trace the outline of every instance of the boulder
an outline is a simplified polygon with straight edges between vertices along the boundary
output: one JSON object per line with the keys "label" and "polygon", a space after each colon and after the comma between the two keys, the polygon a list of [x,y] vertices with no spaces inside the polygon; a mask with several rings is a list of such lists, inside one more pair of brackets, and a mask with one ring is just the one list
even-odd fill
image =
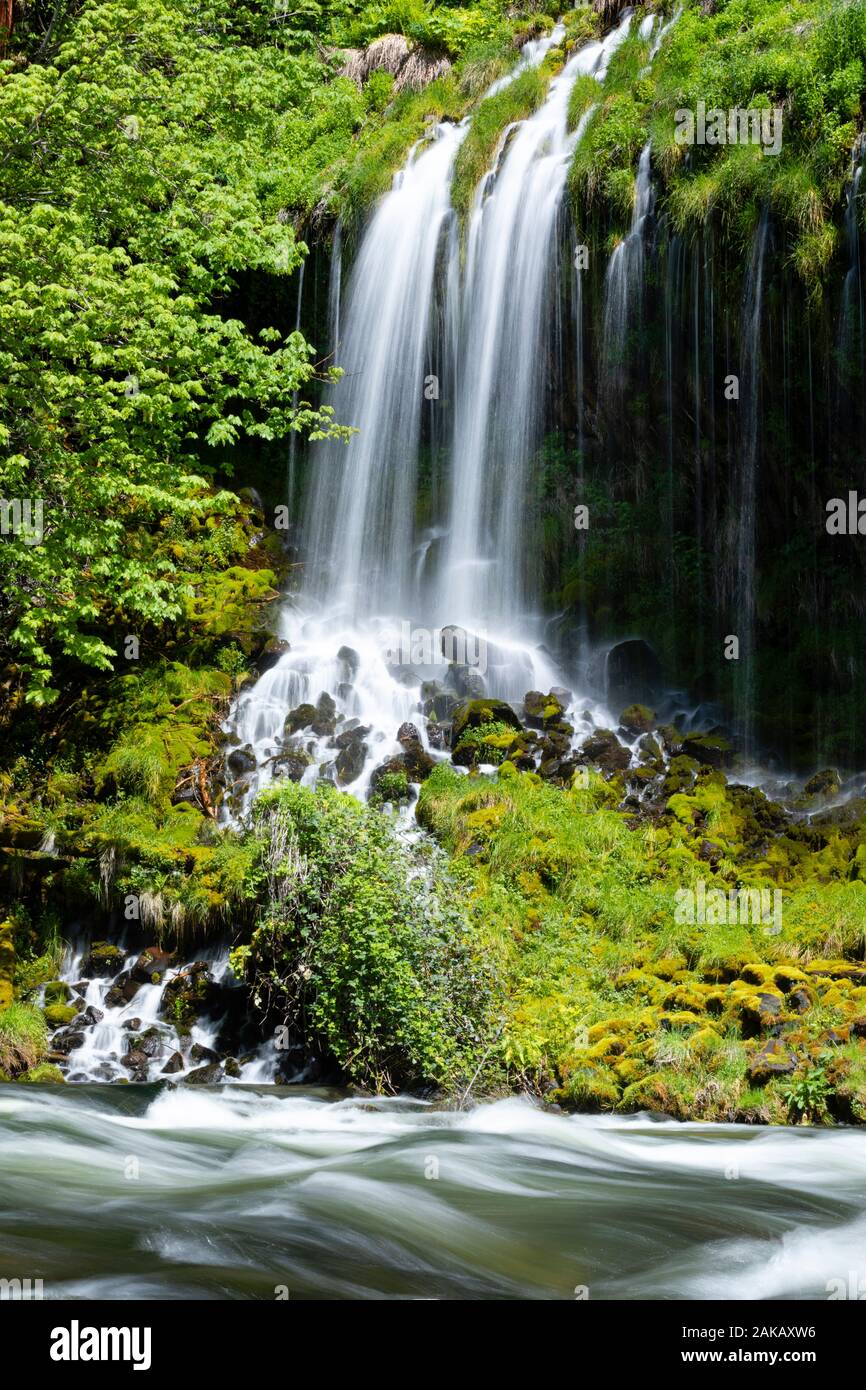
{"label": "boulder", "polygon": [[631,704],[620,714],[619,723],[626,733],[633,737],[651,732],[655,722],[655,713],[647,706],[640,704]]}
{"label": "boulder", "polygon": [[81,967],[83,975],[89,978],[97,976],[110,978],[118,974],[124,963],[124,953],[118,946],[107,942],[98,942],[93,944]]}
{"label": "boulder", "polygon": [[144,950],[138,958],[129,973],[132,980],[142,984],[155,984],[160,983],[167,970],[176,962],[176,956],[174,952],[165,950],[158,946],[152,946]]}
{"label": "boulder", "polygon": [[337,659],[343,663],[345,670],[346,680],[353,681],[357,673],[360,662],[360,658],[358,652],[344,644],[337,652]]}
{"label": "boulder", "polygon": [[796,1069],[797,1060],[794,1054],[781,1042],[776,1039],[772,1039],[763,1045],[752,1057],[747,1068],[750,1080],[761,1085],[775,1076],[791,1075]]}
{"label": "boulder", "polygon": [[184,1059],[179,1051],[174,1051],[171,1055],[166,1063],[161,1070],[161,1074],[174,1074],[184,1069]]}
{"label": "boulder", "polygon": [[312,763],[312,758],[306,750],[297,744],[291,744],[282,753],[274,757],[271,762],[272,774],[275,779],[287,778],[293,782],[300,782],[306,770]]}
{"label": "boulder", "polygon": [[85,1038],[84,1032],[71,1026],[60,1030],[53,1035],[51,1045],[54,1053],[66,1054],[84,1044]]}
{"label": "boulder", "polygon": [[133,980],[130,973],[126,972],[118,978],[105,995],[105,1005],[110,1008],[117,1008],[131,1002],[140,988],[139,982]]}
{"label": "boulder", "polygon": [[47,1026],[51,1029],[57,1029],[71,1024],[78,1016],[77,1010],[73,1005],[63,1004],[54,1004],[46,1006],[43,1012]]}
{"label": "boulder", "polygon": [[261,675],[274,667],[291,648],[290,643],[286,640],[271,636],[266,642],[255,663],[257,673]]}
{"label": "boulder", "polygon": [[301,729],[311,726],[317,717],[317,711],[315,706],[309,703],[303,703],[288,713],[284,722],[284,735],[292,735]]}
{"label": "boulder", "polygon": [[702,765],[718,769],[732,766],[734,758],[734,747],[721,733],[713,731],[703,735],[689,735],[683,739],[682,754],[693,759]]}
{"label": "boulder", "polygon": [[594,731],[581,746],[581,761],[598,767],[606,773],[624,769],[630,762],[630,752],[621,744],[613,731],[604,729]]}
{"label": "boulder", "polygon": [[841,779],[837,770],[831,768],[823,770],[813,775],[806,783],[803,789],[804,796],[830,796],[835,795],[841,790]]}
{"label": "boulder", "polygon": [[461,736],[466,729],[493,722],[505,723],[518,731],[522,730],[521,721],[510,705],[502,701],[490,699],[473,699],[462,702],[454,709],[452,717],[452,744],[456,746],[459,742]]}
{"label": "boulder", "polygon": [[484,678],[478,669],[465,665],[453,664],[449,669],[449,680],[458,696],[464,698],[475,699],[483,697],[486,691]]}
{"label": "boulder", "polygon": [[208,1064],[190,1072],[183,1080],[184,1084],[199,1085],[218,1084],[222,1079],[222,1070],[219,1062]]}
{"label": "boulder", "polygon": [[256,758],[251,745],[247,744],[243,747],[234,749],[229,754],[227,758],[227,765],[230,772],[236,780],[255,771],[257,765]]}
{"label": "boulder", "polygon": [[366,743],[359,739],[349,743],[341,749],[335,761],[337,780],[341,785],[348,785],[355,781],[362,775],[366,761],[368,748]]}

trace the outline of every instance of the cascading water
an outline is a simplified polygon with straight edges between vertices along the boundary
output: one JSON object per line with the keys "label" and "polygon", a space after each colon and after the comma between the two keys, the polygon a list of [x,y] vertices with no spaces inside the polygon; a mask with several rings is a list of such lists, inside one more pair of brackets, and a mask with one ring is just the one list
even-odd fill
{"label": "cascading water", "polygon": [[[514,700],[533,687],[548,690],[563,679],[554,661],[534,642],[524,575],[526,477],[540,429],[542,363],[547,347],[544,311],[551,286],[551,253],[570,154],[583,129],[569,133],[566,113],[572,85],[582,73],[603,80],[611,56],[629,34],[630,12],[605,40],[582,48],[551,83],[547,99],[536,113],[509,131],[476,202],[467,239],[467,267],[462,277],[450,188],[453,164],[467,127],[443,124],[418,145],[371,220],[354,262],[340,316],[338,363],[346,375],[331,399],[358,432],[347,445],[330,442],[316,450],[304,525],[304,548],[310,559],[302,594],[283,609],[280,634],[291,648],[239,701],[229,728],[241,747],[229,759],[240,795],[279,774],[314,782],[321,772],[362,795],[375,763],[399,751],[394,731],[413,720],[420,744],[436,758],[421,719],[421,682],[444,674],[440,629],[458,623],[480,635],[489,694]],[[422,422],[429,380],[454,382],[457,396],[452,451],[450,517],[415,540],[415,515]],[[545,39],[526,46],[516,72],[537,64],[565,32],[559,26]],[[418,622],[432,639],[420,652],[410,640]],[[306,711],[285,727],[287,715],[305,705]]]}
{"label": "cascading water", "polygon": [[735,620],[734,630],[739,638],[737,717],[746,757],[753,755],[754,712],[753,707],[755,622],[756,610],[757,482],[760,446],[760,403],[762,327],[765,259],[769,233],[769,217],[766,208],[762,213],[753,239],[744,290],[741,320],[742,384],[743,396],[738,475],[736,479],[734,564]]}
{"label": "cascading water", "polygon": [[568,132],[568,99],[578,76],[592,74],[602,80],[611,56],[628,34],[631,18],[629,14],[603,43],[589,44],[577,53],[551,85],[546,102],[513,132],[493,174],[479,189],[468,234],[466,275],[462,290],[462,331],[452,463],[451,525],[438,607],[441,619],[472,627],[491,624],[497,632],[517,625],[526,632],[526,607],[535,596],[526,578],[526,480],[539,433],[546,345],[543,327],[549,294],[557,279],[552,247],[570,156],[590,116],[586,112],[576,132]]}
{"label": "cascading water", "polygon": [[645,225],[652,209],[651,148],[648,142],[641,151],[636,178],[632,221],[629,233],[614,249],[606,271],[603,322],[603,339],[602,354],[609,408],[617,408],[627,385],[629,334],[639,324],[643,302],[644,272],[644,237]]}
{"label": "cascading water", "polygon": [[87,943],[69,948],[60,977],[65,1007],[75,1015],[53,1033],[50,1056],[61,1065],[69,1082],[166,1081],[220,1082],[272,1080],[282,1059],[275,1053],[273,1038],[259,1038],[245,1017],[245,995],[230,971],[227,946],[205,948],[186,961],[157,947]]}

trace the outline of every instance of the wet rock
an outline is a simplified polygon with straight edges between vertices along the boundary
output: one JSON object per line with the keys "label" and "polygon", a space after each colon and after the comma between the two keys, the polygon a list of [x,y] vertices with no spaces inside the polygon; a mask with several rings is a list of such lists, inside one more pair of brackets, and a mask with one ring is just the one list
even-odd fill
{"label": "wet rock", "polygon": [[211,1063],[193,1071],[183,1078],[183,1083],[190,1085],[199,1085],[218,1084],[222,1079],[222,1070],[219,1063]]}
{"label": "wet rock", "polygon": [[288,640],[272,637],[267,640],[255,663],[257,672],[260,676],[278,664],[282,657],[292,649]]}
{"label": "wet rock", "polygon": [[429,747],[438,751],[442,751],[447,747],[447,743],[449,730],[447,724],[430,721],[426,721],[426,728],[427,739]]}
{"label": "wet rock", "polygon": [[605,772],[611,772],[623,769],[630,764],[630,752],[621,744],[612,730],[599,729],[592,733],[581,746],[581,761],[598,767]]}
{"label": "wet rock", "polygon": [[239,1062],[233,1057],[229,1057],[225,1059],[223,1066],[224,1068],[224,1074],[234,1079],[238,1079],[241,1074],[241,1070]]}
{"label": "wet rock", "polygon": [[257,765],[256,758],[251,745],[247,743],[244,747],[235,749],[228,755],[227,764],[230,772],[235,779],[242,777],[255,771]]}
{"label": "wet rock", "polygon": [[189,1054],[190,1062],[210,1063],[219,1061],[218,1054],[211,1049],[201,1044],[196,1043],[191,1046]]}
{"label": "wet rock", "polygon": [[367,755],[367,744],[361,740],[353,740],[341,749],[335,761],[335,766],[338,783],[344,786],[356,781],[363,773]]}
{"label": "wet rock", "polygon": [[217,1003],[220,993],[219,986],[211,979],[206,962],[194,962],[169,981],[163,991],[160,1007],[161,1014],[182,1027],[187,1027],[197,1018],[206,1013]]}
{"label": "wet rock", "polygon": [[683,741],[682,754],[693,759],[702,765],[718,769],[732,766],[734,758],[734,747],[722,734],[713,732],[705,735],[689,735]]}
{"label": "wet rock", "polygon": [[486,687],[484,678],[478,670],[466,665],[453,664],[449,669],[449,681],[460,698],[478,699],[485,695]]}
{"label": "wet rock", "polygon": [[420,782],[426,779],[435,766],[435,761],[422,745],[420,740],[405,743],[401,759],[410,782]]}
{"label": "wet rock", "polygon": [[137,959],[130,972],[131,979],[141,984],[156,984],[160,983],[167,970],[175,964],[176,960],[175,952],[165,950],[158,946],[153,946],[145,949]]}
{"label": "wet rock", "polygon": [[128,971],[118,978],[105,995],[106,1006],[110,1008],[116,1008],[128,1003],[134,998],[141,986],[138,981],[134,980]]}
{"label": "wet rock", "polygon": [[184,1059],[179,1051],[173,1052],[168,1060],[161,1070],[161,1074],[174,1074],[184,1070]]}
{"label": "wet rock", "polygon": [[398,743],[405,747],[405,746],[420,742],[420,736],[418,730],[414,724],[407,721],[400,725],[396,737]]}
{"label": "wet rock", "polygon": [[619,723],[626,733],[632,737],[650,732],[654,726],[655,720],[655,712],[648,707],[640,704],[633,704],[624,709],[619,718]]}
{"label": "wet rock", "polygon": [[346,678],[353,681],[357,673],[360,662],[360,658],[358,652],[344,644],[337,652],[337,659],[341,661],[346,669]]}
{"label": "wet rock", "polygon": [[804,796],[831,796],[837,794],[841,788],[841,779],[837,770],[831,768],[823,770],[817,773],[807,781],[803,789]]}
{"label": "wet rock", "polygon": [[284,724],[284,734],[289,735],[293,734],[304,728],[311,726],[317,717],[316,707],[309,703],[302,703],[290,712],[286,717]]}
{"label": "wet rock", "polygon": [[683,733],[672,724],[668,724],[659,727],[655,732],[657,738],[660,738],[666,751],[672,756],[681,753],[684,739]]}
{"label": "wet rock", "polygon": [[149,1059],[157,1057],[164,1051],[164,1038],[159,1029],[153,1027],[148,1029],[131,1043],[132,1048],[141,1052]]}
{"label": "wet rock", "polygon": [[371,726],[362,726],[359,719],[351,719],[345,723],[341,731],[334,739],[334,745],[340,749],[346,748],[354,742],[363,740],[371,731]]}
{"label": "wet rock", "polygon": [[539,729],[546,727],[561,720],[564,713],[565,707],[558,697],[552,691],[547,695],[535,690],[526,692],[524,699],[525,722],[529,727]]}
{"label": "wet rock", "polygon": [[124,956],[122,950],[116,945],[105,942],[98,942],[93,944],[89,953],[82,964],[82,971],[85,976],[90,977],[96,976],[109,978],[117,974],[123,966]]}
{"label": "wet rock", "polygon": [[146,1082],[148,1073],[149,1059],[144,1051],[136,1049],[127,1053],[121,1060],[121,1065],[132,1073],[133,1079],[138,1082]]}
{"label": "wet rock", "polygon": [[638,742],[638,756],[641,763],[655,768],[660,771],[663,766],[663,757],[661,748],[657,740],[651,733],[646,733]]}
{"label": "wet rock", "polygon": [[657,656],[648,643],[641,639],[629,639],[613,646],[607,653],[604,672],[604,687],[608,706],[623,707],[632,700],[652,706],[662,686],[662,672]]}
{"label": "wet rock", "polygon": [[95,1006],[89,1004],[77,1017],[75,1022],[82,1026],[94,1026],[102,1022],[104,1018],[104,1012]]}
{"label": "wet rock", "polygon": [[[802,1014],[809,1011],[812,1006],[812,1001],[808,993],[803,989],[795,989],[790,995],[788,1001],[789,1006],[792,1011]],[[862,1035],[866,1037],[866,1032]]]}
{"label": "wet rock", "polygon": [[293,782],[300,782],[306,770],[312,763],[312,758],[306,750],[294,744],[271,760],[272,774],[275,779],[287,778]]}
{"label": "wet rock", "polygon": [[579,765],[577,760],[572,757],[554,757],[549,759],[544,759],[539,765],[538,772],[542,778],[560,785],[570,785],[574,773]]}
{"label": "wet rock", "polygon": [[123,1028],[129,1031],[138,1031],[141,1027],[141,1018],[133,1018],[125,1021],[123,1024]]}
{"label": "wet rock", "polygon": [[460,699],[454,693],[441,689],[424,698],[422,686],[423,713],[428,717],[438,722],[444,722],[450,720],[454,712],[460,705]]}

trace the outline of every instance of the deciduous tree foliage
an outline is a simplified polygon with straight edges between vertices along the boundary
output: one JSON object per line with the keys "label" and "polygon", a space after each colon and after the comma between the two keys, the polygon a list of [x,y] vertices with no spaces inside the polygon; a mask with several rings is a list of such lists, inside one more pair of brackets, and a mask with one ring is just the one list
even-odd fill
{"label": "deciduous tree foliage", "polygon": [[208,449],[254,436],[272,440],[299,429],[317,437],[337,429],[328,412],[304,403],[303,390],[317,372],[314,351],[301,334],[266,329],[255,336],[219,309],[242,268],[285,278],[306,251],[271,194],[288,169],[292,123],[303,119],[321,69],[317,61],[247,31],[226,41],[233,6],[182,0],[115,0],[85,5],[40,62],[7,48],[0,76],[0,498],[43,501],[43,541],[9,533],[0,541],[0,662],[17,667],[31,700],[44,704],[56,696],[51,672],[60,653],[106,669],[115,655],[103,632],[108,621],[159,622],[178,613],[182,598],[169,557],[156,568],[136,558],[130,536],[215,502],[204,496]]}

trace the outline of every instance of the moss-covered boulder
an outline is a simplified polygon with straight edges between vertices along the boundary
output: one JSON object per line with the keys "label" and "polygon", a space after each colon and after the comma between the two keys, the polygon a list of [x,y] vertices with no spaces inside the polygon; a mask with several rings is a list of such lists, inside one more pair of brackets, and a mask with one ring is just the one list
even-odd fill
{"label": "moss-covered boulder", "polygon": [[510,705],[502,701],[487,699],[466,700],[455,708],[452,715],[452,746],[457,746],[465,730],[483,725],[494,723],[502,723],[518,731],[522,729],[521,721]]}
{"label": "moss-covered boulder", "polygon": [[620,725],[627,734],[633,737],[651,732],[655,725],[655,713],[648,706],[640,704],[632,704],[622,711],[619,718]]}
{"label": "moss-covered boulder", "polygon": [[684,755],[693,759],[700,764],[714,768],[722,768],[729,767],[733,764],[735,753],[734,747],[724,735],[715,732],[701,735],[689,735],[684,739],[682,751]]}
{"label": "moss-covered boulder", "polygon": [[52,1063],[40,1063],[19,1075],[16,1079],[19,1083],[42,1084],[65,1084],[65,1078],[59,1066]]}
{"label": "moss-covered boulder", "polygon": [[49,1028],[56,1029],[69,1025],[77,1015],[78,1011],[74,1006],[66,1004],[51,1004],[44,1009],[45,1020]]}
{"label": "moss-covered boulder", "polygon": [[89,978],[94,976],[105,977],[111,977],[115,975],[121,970],[124,960],[123,951],[115,944],[104,941],[93,943],[81,966],[82,977]]}
{"label": "moss-covered boulder", "polygon": [[614,732],[606,729],[598,729],[585,740],[580,749],[581,761],[600,768],[603,772],[614,772],[628,767],[631,760],[629,750],[622,745]]}

